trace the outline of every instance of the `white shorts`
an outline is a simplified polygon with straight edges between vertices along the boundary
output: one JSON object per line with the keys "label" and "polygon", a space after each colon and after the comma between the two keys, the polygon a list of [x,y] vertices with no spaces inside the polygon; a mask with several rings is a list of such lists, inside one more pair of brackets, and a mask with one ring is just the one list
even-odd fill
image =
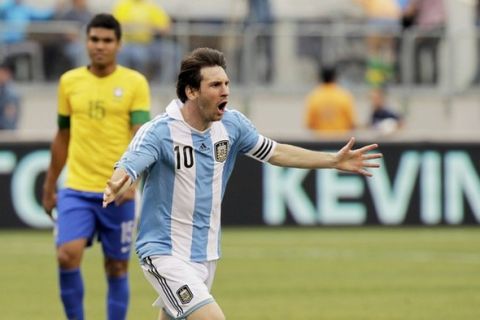
{"label": "white shorts", "polygon": [[145,276],[150,283],[159,295],[153,305],[164,309],[173,319],[183,319],[199,308],[214,301],[210,291],[216,270],[217,260],[199,263],[181,260],[180,258],[172,256],[152,256],[143,259],[141,266]]}

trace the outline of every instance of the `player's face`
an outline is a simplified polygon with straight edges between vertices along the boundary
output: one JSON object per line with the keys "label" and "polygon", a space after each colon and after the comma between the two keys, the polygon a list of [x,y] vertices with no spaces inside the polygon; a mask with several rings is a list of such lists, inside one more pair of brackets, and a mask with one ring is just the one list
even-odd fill
{"label": "player's face", "polygon": [[199,108],[200,114],[205,122],[219,121],[223,116],[228,101],[229,91],[229,79],[224,69],[218,65],[213,67],[206,67],[201,69],[202,81],[201,79],[200,87],[196,94],[197,96],[197,104]]}
{"label": "player's face", "polygon": [[87,49],[90,59],[92,66],[102,68],[110,66],[116,63],[116,56],[118,51],[120,47],[120,43],[115,34],[114,30],[102,28],[91,28],[88,34],[87,45]]}

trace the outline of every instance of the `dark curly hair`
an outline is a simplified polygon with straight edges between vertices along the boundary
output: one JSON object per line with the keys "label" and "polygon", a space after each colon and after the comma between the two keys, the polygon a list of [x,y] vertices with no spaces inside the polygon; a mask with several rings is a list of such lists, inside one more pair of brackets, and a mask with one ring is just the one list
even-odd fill
{"label": "dark curly hair", "polygon": [[194,89],[199,89],[201,81],[201,68],[208,67],[219,66],[226,70],[226,62],[223,53],[217,50],[209,48],[197,48],[182,60],[181,67],[177,80],[176,91],[178,98],[184,103],[187,101],[186,88],[190,87]]}

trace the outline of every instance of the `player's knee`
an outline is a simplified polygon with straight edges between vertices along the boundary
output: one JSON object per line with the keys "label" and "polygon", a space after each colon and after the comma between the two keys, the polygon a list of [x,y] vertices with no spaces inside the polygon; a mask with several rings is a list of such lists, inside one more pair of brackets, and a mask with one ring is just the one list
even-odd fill
{"label": "player's knee", "polygon": [[128,261],[106,259],[105,262],[105,270],[107,275],[111,277],[120,277],[125,275],[128,271]]}
{"label": "player's knee", "polygon": [[57,257],[58,265],[63,269],[69,269],[78,268],[80,265],[81,256],[81,252],[76,252],[72,250],[69,250],[65,248],[59,248],[57,251]]}

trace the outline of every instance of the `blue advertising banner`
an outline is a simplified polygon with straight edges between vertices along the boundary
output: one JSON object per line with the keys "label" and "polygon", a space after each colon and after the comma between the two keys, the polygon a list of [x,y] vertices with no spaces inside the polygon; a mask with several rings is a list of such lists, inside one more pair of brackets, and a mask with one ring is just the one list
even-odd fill
{"label": "blue advertising banner", "polygon": [[[223,205],[222,225],[270,225],[274,226],[293,225],[311,226],[414,225],[478,225],[480,221],[480,144],[472,143],[382,143],[380,150],[384,155],[380,169],[374,169],[374,177],[369,178],[343,173],[333,170],[307,170],[275,167],[267,164],[263,165],[247,157],[240,157],[228,185]],[[41,207],[41,185],[50,160],[49,144],[44,142],[0,143],[0,228],[52,228],[52,223]],[[297,145],[318,150],[336,150],[342,145],[331,143],[306,144],[293,142]]]}

